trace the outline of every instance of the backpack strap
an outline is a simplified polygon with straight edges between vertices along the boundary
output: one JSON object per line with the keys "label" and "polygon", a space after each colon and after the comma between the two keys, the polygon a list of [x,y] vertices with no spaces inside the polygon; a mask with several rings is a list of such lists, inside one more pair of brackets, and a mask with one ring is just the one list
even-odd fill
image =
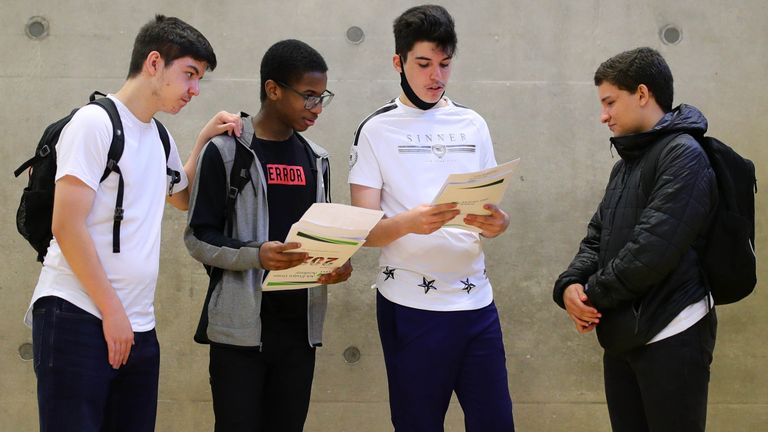
{"label": "backpack strap", "polygon": [[90,97],[91,100],[90,104],[94,104],[100,106],[107,111],[109,117],[112,124],[113,131],[113,135],[108,154],[106,166],[100,181],[101,183],[113,172],[118,175],[118,187],[113,222],[113,253],[120,253],[120,226],[124,216],[124,210],[122,206],[124,193],[124,182],[122,174],[118,164],[124,149],[124,136],[122,124],[117,108],[113,101],[106,97],[95,99],[95,95],[104,93],[94,92]]}
{"label": "backpack strap", "polygon": [[170,196],[173,190],[173,187],[181,181],[181,176],[180,172],[172,169],[168,166],[168,162],[170,155],[170,139],[166,128],[160,121],[155,118],[153,118],[157,126],[158,132],[164,149],[166,160],[166,173],[170,178],[168,194]]}
{"label": "backpack strap", "polygon": [[226,215],[226,235],[231,238],[233,234],[233,223],[235,208],[235,203],[239,195],[251,179],[250,172],[250,168],[254,161],[253,153],[242,144],[235,140],[236,149],[233,164],[230,173],[225,207]]}
{"label": "backpack strap", "polygon": [[[234,231],[233,223],[234,221],[235,205],[237,198],[247,184],[251,181],[250,168],[254,161],[254,155],[245,145],[239,142],[234,136],[235,153],[233,163],[229,176],[225,204],[225,213],[226,217],[225,234],[231,238]],[[223,276],[223,269],[217,267],[205,266],[210,279],[209,288],[209,295],[213,288]],[[242,119],[250,116],[246,113],[241,113]]]}

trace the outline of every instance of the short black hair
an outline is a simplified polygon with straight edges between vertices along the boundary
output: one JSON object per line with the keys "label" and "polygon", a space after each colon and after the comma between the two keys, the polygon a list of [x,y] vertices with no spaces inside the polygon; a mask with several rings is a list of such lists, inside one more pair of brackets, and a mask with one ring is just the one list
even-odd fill
{"label": "short black hair", "polygon": [[216,56],[209,42],[201,32],[177,17],[168,17],[159,14],[141,28],[135,39],[128,74],[129,79],[138,75],[141,71],[145,60],[151,51],[157,51],[163,59],[166,67],[170,66],[176,59],[189,56],[196,60],[206,62],[209,70],[214,70],[217,64]]}
{"label": "short black hair", "polygon": [[393,23],[393,28],[395,39],[395,51],[405,62],[408,53],[416,43],[421,41],[432,42],[449,56],[453,56],[457,48],[457,37],[453,18],[444,7],[437,5],[421,5],[409,9],[402,13]]}
{"label": "short black hair", "polygon": [[640,84],[645,84],[653,95],[660,108],[666,113],[671,111],[674,93],[672,73],[667,63],[658,51],[647,47],[642,47],[623,52],[608,59],[599,66],[594,76],[594,82],[597,87],[605,81],[621,89],[634,94]]}
{"label": "short black hair", "polygon": [[321,54],[304,42],[293,39],[288,39],[276,43],[267,50],[262,59],[260,68],[261,82],[260,101],[265,101],[267,97],[265,83],[269,80],[289,85],[301,80],[305,73],[314,72],[326,73],[328,69],[327,65]]}

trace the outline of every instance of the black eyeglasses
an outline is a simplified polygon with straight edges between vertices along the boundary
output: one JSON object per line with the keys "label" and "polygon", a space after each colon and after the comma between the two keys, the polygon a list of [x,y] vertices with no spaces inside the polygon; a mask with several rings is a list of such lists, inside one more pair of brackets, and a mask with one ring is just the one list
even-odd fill
{"label": "black eyeglasses", "polygon": [[325,107],[329,105],[335,95],[335,94],[326,89],[320,96],[307,95],[293,88],[282,82],[276,81],[277,84],[290,90],[302,97],[304,100],[304,108],[308,110],[312,110],[319,105]]}

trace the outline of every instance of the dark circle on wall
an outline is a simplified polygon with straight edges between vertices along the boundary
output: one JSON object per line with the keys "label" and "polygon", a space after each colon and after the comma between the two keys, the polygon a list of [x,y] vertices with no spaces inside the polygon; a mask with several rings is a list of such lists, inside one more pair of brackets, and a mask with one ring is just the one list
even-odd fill
{"label": "dark circle on wall", "polygon": [[679,43],[682,39],[682,30],[676,25],[671,24],[663,27],[660,32],[660,37],[663,43],[670,45],[675,45]]}
{"label": "dark circle on wall", "polygon": [[358,348],[354,346],[349,346],[344,350],[343,355],[345,362],[349,364],[353,364],[358,362],[361,358],[361,354]]}
{"label": "dark circle on wall", "polygon": [[43,39],[48,36],[49,30],[49,24],[47,20],[43,17],[39,16],[32,16],[28,21],[25,27],[25,31],[27,35],[30,39],[37,40]]}
{"label": "dark circle on wall", "polygon": [[22,360],[28,361],[33,359],[33,348],[31,343],[24,343],[19,346],[18,352]]}
{"label": "dark circle on wall", "polygon": [[352,26],[347,29],[346,33],[346,37],[347,41],[353,44],[359,44],[363,42],[365,38],[365,34],[361,27],[356,26]]}

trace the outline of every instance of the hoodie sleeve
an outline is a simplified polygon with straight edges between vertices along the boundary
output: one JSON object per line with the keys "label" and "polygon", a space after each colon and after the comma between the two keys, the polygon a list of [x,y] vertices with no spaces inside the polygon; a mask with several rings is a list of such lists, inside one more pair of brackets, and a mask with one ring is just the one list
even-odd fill
{"label": "hoodie sleeve", "polygon": [[690,137],[682,135],[665,148],[657,163],[655,185],[628,242],[616,255],[594,274],[589,277],[587,295],[594,306],[599,309],[612,308],[623,302],[635,300],[643,296],[652,288],[664,280],[679,264],[686,253],[705,227],[717,197],[714,175],[703,149]]}
{"label": "hoodie sleeve", "polygon": [[[564,309],[563,295],[566,288],[573,283],[578,283],[586,286],[589,277],[598,271],[600,246],[603,224],[603,203],[602,200],[590,221],[587,228],[587,233],[581,242],[577,253],[569,265],[566,271],[559,275],[554,287],[553,294],[553,299],[560,307]],[[608,185],[620,171],[623,165],[623,161],[618,161],[612,168],[609,178]]]}
{"label": "hoodie sleeve", "polygon": [[226,170],[220,153],[215,145],[208,143],[201,153],[190,201],[190,209],[188,215],[188,224],[184,236],[185,244],[192,257],[204,264],[231,271],[241,271],[261,267],[259,259],[259,244],[253,241],[244,241],[229,237],[224,234],[226,222],[226,200],[228,185]]}
{"label": "hoodie sleeve", "polygon": [[582,239],[579,249],[577,253],[569,265],[567,270],[560,274],[555,284],[553,292],[553,299],[561,308],[565,309],[563,298],[564,291],[570,285],[575,283],[586,284],[589,277],[597,271],[601,232],[602,230],[602,214],[600,205],[588,224],[586,236]]}

